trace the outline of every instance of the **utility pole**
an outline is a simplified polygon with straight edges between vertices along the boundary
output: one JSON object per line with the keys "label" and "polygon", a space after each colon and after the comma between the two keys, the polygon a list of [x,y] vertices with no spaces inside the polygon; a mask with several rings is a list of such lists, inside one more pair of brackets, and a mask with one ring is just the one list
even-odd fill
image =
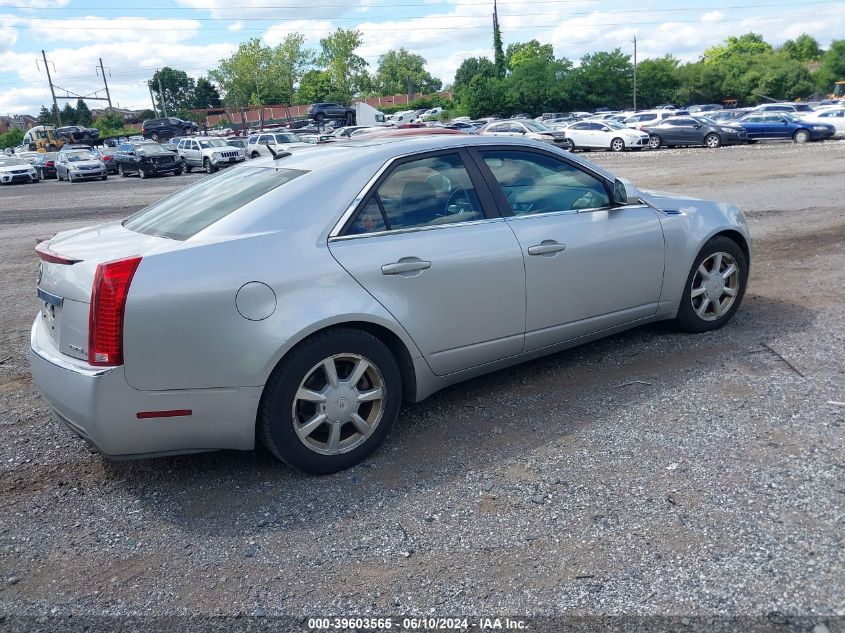
{"label": "utility pole", "polygon": [[164,117],[168,117],[163,92],[160,76],[160,72],[158,75],[159,97],[161,107]]}
{"label": "utility pole", "polygon": [[636,113],[637,109],[637,41],[636,37],[633,38],[634,52],[633,77],[633,108]]}
{"label": "utility pole", "polygon": [[46,54],[44,50],[42,50],[42,58],[44,62],[52,97],[53,102],[54,106],[54,112],[57,123],[57,127],[62,127],[62,124],[60,114],[58,107],[54,89],[51,77],[49,70],[48,63],[46,59]]}
{"label": "utility pole", "polygon": [[151,100],[153,107],[154,116],[157,116],[157,112],[158,113],[154,97],[153,96],[151,84],[148,80],[147,83]]}
{"label": "utility pole", "polygon": [[104,70],[103,65],[102,58],[99,58],[100,65],[99,66],[100,70],[104,83],[105,90],[110,111],[112,108],[112,104]]}

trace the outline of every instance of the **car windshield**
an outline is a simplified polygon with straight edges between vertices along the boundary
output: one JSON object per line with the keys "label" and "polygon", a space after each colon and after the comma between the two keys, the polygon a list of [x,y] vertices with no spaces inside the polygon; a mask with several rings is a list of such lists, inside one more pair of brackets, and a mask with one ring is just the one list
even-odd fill
{"label": "car windshield", "polygon": [[229,171],[219,176],[202,181],[196,185],[182,190],[138,212],[123,222],[123,227],[136,232],[184,241],[245,205],[274,189],[306,173],[300,170],[259,167],[248,167]]}
{"label": "car windshield", "polygon": [[716,125],[717,123],[715,120],[707,116],[697,116],[696,119],[701,122],[708,125]]}
{"label": "car windshield", "polygon": [[223,147],[227,145],[224,141],[217,139],[209,139],[207,140],[200,140],[199,143],[201,148],[205,149],[215,147]]}
{"label": "car windshield", "polygon": [[612,120],[605,120],[603,123],[612,129],[617,130],[626,129],[626,126],[616,121]]}
{"label": "car windshield", "polygon": [[172,155],[172,152],[163,147],[158,145],[148,144],[145,144],[136,146],[136,152],[140,155],[146,156],[161,155]]}
{"label": "car windshield", "polygon": [[0,167],[18,166],[23,165],[28,165],[28,163],[22,159],[11,157],[0,157]]}
{"label": "car windshield", "polygon": [[548,132],[552,130],[549,127],[541,123],[535,121],[529,120],[521,120],[520,123],[521,123],[532,132]]}
{"label": "car windshield", "polygon": [[293,134],[275,134],[276,143],[294,143],[299,142],[299,138]]}
{"label": "car windshield", "polygon": [[90,151],[84,150],[78,151],[65,153],[67,162],[74,162],[87,160],[91,160],[97,158]]}

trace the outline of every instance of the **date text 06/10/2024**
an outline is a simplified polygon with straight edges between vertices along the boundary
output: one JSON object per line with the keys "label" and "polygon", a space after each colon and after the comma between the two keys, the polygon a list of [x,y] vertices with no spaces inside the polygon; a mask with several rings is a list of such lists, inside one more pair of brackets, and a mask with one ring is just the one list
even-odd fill
{"label": "date text 06/10/2024", "polygon": [[450,618],[407,617],[400,619],[387,618],[347,617],[333,617],[331,618],[308,618],[307,625],[310,630],[353,630],[365,629],[388,630],[395,628],[399,630],[448,630],[467,631],[471,629],[486,630],[525,630],[529,628],[528,624],[525,620],[499,617],[471,619],[462,617]]}

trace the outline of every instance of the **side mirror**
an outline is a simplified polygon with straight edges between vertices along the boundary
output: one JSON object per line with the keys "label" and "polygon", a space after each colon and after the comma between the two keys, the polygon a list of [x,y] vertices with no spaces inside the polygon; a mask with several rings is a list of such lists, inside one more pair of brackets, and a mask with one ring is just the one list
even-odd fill
{"label": "side mirror", "polygon": [[617,178],[614,182],[613,200],[615,204],[623,205],[627,205],[629,203],[627,190],[623,181]]}

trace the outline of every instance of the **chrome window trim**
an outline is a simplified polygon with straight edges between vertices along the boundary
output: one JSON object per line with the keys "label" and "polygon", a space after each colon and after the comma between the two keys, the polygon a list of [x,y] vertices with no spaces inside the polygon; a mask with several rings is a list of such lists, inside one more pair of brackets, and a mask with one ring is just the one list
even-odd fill
{"label": "chrome window trim", "polygon": [[569,215],[597,212],[598,211],[611,211],[636,208],[649,208],[644,204],[629,204],[631,205],[613,206],[606,206],[582,209],[575,209],[554,211],[530,213],[519,215],[512,215],[505,218],[507,220],[518,220],[542,217]]}
{"label": "chrome window trim", "polygon": [[449,223],[406,228],[351,235],[342,235],[329,238],[329,243],[365,238],[375,237],[389,235],[396,235],[443,229],[461,226],[467,226],[484,224],[498,222],[504,222],[505,218],[498,217],[496,218],[486,218],[461,222]]}

